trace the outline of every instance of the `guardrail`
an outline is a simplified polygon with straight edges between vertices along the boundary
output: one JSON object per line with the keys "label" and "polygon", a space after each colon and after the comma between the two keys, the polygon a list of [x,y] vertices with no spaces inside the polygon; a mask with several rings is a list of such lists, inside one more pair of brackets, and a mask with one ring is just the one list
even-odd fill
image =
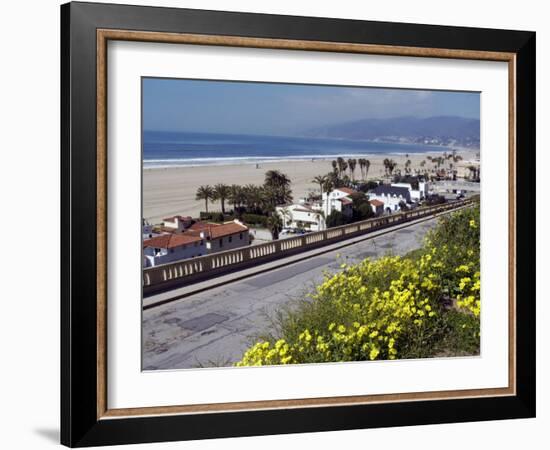
{"label": "guardrail", "polygon": [[144,296],[205,280],[209,278],[271,261],[288,256],[317,248],[384,228],[442,212],[459,208],[473,202],[468,200],[421,208],[388,216],[379,217],[290,238],[270,242],[226,251],[170,263],[149,268],[143,269],[143,292]]}

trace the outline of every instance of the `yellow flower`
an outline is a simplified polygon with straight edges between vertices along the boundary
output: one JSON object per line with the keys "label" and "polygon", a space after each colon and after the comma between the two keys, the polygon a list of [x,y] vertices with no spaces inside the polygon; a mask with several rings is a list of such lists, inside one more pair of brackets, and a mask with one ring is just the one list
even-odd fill
{"label": "yellow flower", "polygon": [[375,348],[372,348],[369,354],[369,358],[372,360],[376,359],[380,352],[378,348],[374,347]]}

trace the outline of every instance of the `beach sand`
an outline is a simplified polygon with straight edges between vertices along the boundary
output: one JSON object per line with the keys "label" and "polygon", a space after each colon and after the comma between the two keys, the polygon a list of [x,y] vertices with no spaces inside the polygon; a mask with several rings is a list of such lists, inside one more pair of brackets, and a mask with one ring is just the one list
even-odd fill
{"label": "beach sand", "polygon": [[[201,185],[214,185],[219,183],[244,185],[249,184],[263,184],[265,172],[269,170],[278,170],[286,174],[292,181],[291,189],[295,200],[306,195],[310,191],[318,192],[319,186],[311,182],[316,175],[324,175],[332,170],[331,159],[321,160],[293,161],[260,163],[258,168],[253,164],[196,166],[192,167],[150,168],[143,169],[143,216],[151,223],[160,223],[163,218],[178,215],[198,217],[200,211],[204,211],[204,201],[195,200],[196,189]],[[397,169],[404,171],[404,166],[407,159],[405,155],[376,154],[363,156],[372,162],[368,173],[368,179],[380,179],[384,174],[383,160],[387,157],[392,159],[398,163]],[[468,170],[464,169],[477,160],[476,155],[479,151],[467,149],[457,151],[464,159],[457,164],[458,175],[462,176]],[[412,169],[420,169],[420,163],[429,155],[436,157],[440,154],[426,153],[409,154]],[[218,202],[209,202],[209,211],[220,211],[220,206]],[[355,171],[355,179],[362,178],[358,165]],[[426,160],[426,168],[433,169],[433,164]],[[226,204],[226,208],[230,210],[230,205]]]}

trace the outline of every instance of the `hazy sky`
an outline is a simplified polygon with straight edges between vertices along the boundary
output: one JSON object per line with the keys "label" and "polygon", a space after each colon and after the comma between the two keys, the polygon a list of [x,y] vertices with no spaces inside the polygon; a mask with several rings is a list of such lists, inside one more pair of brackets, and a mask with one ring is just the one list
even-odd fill
{"label": "hazy sky", "polygon": [[319,126],[335,124],[368,118],[383,118],[405,116],[424,117],[444,115],[453,115],[478,119],[480,112],[479,93],[474,93],[328,86],[296,85],[269,83],[235,82],[145,78],[143,82],[143,124],[145,130],[155,130],[280,135],[299,135],[302,131]]}

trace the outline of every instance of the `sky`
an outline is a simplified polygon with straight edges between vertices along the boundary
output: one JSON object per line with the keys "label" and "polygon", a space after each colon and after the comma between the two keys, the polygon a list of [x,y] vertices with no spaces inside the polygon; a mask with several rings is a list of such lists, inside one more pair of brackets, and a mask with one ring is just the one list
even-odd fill
{"label": "sky", "polygon": [[301,85],[271,83],[217,81],[175,79],[143,78],[143,130],[273,135],[298,136],[304,131],[318,127],[371,118],[386,118],[406,116],[421,117],[448,115],[479,119],[480,112],[479,93],[333,86]]}

